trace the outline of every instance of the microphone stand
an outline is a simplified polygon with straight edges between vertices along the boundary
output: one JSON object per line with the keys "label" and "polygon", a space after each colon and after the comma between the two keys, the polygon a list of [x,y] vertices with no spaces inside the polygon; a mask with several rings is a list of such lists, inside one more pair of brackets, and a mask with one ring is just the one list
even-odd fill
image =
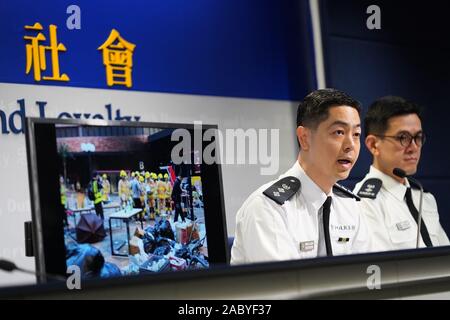
{"label": "microphone stand", "polygon": [[[423,188],[421,184],[416,180],[414,181],[419,186],[420,190],[419,210],[418,218],[417,225],[418,223],[417,235],[417,239],[416,248],[419,248],[420,239],[421,235],[420,231],[421,229],[422,211],[423,195]],[[410,178],[409,178],[410,180],[412,179]]]}
{"label": "microphone stand", "polygon": [[[28,274],[38,276],[44,275],[42,273],[35,271],[29,270],[19,267],[11,261],[3,259],[0,259],[0,270],[8,272],[17,271]],[[45,274],[44,274],[49,280],[64,281],[66,281],[66,278],[60,275],[52,274],[47,274],[49,273]]]}

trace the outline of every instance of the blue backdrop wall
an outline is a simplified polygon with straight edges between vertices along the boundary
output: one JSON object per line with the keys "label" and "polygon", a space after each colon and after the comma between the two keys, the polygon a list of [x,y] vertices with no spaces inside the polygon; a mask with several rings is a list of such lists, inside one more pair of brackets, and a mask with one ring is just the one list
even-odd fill
{"label": "blue backdrop wall", "polygon": [[117,1],[77,1],[81,14],[81,28],[73,30],[66,28],[66,21],[70,15],[65,12],[73,1],[44,1],[18,0],[0,2],[0,12],[4,13],[0,22],[0,34],[2,38],[2,49],[0,53],[0,82],[36,84],[31,74],[25,75],[25,39],[26,31],[24,27],[39,22],[44,28],[43,33],[48,35],[48,27],[51,23],[57,26],[58,41],[66,45],[67,51],[60,54],[60,69],[71,77],[69,82],[47,82],[48,85],[107,88],[101,52],[96,49],[104,43],[113,28],[117,29],[123,38],[137,46],[133,55],[133,86],[130,90],[287,100],[297,100],[304,96],[307,91],[315,87],[314,68],[308,2],[291,0],[284,1],[262,0],[240,1],[210,1],[206,0],[186,1],[178,0],[156,1],[132,1],[125,3]]}

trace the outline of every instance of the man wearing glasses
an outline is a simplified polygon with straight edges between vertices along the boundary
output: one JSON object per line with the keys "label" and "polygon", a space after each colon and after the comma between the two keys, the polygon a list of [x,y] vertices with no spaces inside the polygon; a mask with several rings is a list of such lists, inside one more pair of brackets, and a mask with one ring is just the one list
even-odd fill
{"label": "man wearing glasses", "polygon": [[[416,173],[421,154],[421,150],[425,142],[425,135],[422,129],[420,107],[400,97],[389,96],[378,99],[370,106],[364,121],[365,127],[365,142],[366,146],[373,156],[373,162],[368,173],[362,181],[357,184],[354,191],[362,198],[360,204],[372,236],[374,251],[384,251],[416,248],[417,236],[417,220],[420,197],[419,187],[406,178],[400,178],[393,173],[394,168],[399,168],[405,171],[408,176]],[[423,198],[420,247],[427,247],[449,245],[449,240],[439,221],[439,216],[435,198],[431,193],[425,192]]]}

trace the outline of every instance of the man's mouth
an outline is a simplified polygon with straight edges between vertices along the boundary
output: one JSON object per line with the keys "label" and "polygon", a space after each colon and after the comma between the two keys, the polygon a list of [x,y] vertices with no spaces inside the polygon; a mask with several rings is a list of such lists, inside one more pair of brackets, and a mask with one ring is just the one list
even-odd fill
{"label": "man's mouth", "polygon": [[338,162],[341,164],[345,164],[343,165],[348,164],[352,164],[352,161],[348,159],[338,159]]}
{"label": "man's mouth", "polygon": [[350,169],[353,163],[353,161],[347,158],[341,158],[343,159],[339,159],[336,161],[340,164],[339,165],[346,169]]}

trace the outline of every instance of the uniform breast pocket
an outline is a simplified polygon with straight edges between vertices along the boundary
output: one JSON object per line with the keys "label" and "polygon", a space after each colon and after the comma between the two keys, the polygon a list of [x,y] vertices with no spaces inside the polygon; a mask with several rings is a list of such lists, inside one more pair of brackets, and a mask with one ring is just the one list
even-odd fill
{"label": "uniform breast pocket", "polygon": [[400,222],[395,224],[388,227],[388,231],[390,239],[393,245],[393,249],[407,249],[416,248],[417,234],[417,229],[413,227],[412,223],[409,220],[404,222]]}
{"label": "uniform breast pocket", "polygon": [[315,250],[311,250],[313,251],[306,252],[300,251],[299,255],[300,257],[300,259],[309,259],[316,258],[317,256],[317,251]]}
{"label": "uniform breast pocket", "polygon": [[436,212],[432,212],[424,211],[422,217],[423,218],[422,223],[425,222],[426,227],[428,231],[433,246],[446,245],[444,244],[439,243],[439,235],[441,227],[440,225],[439,218]]}

